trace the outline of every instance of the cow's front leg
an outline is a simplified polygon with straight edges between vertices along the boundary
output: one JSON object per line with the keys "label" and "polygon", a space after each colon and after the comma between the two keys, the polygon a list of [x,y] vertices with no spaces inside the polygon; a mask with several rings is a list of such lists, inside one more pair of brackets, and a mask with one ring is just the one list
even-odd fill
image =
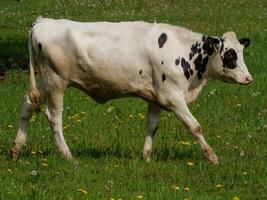
{"label": "cow's front leg", "polygon": [[153,137],[156,131],[158,123],[159,123],[160,119],[160,108],[156,106],[153,104],[149,103],[148,105],[147,114],[147,134],[143,151],[143,155],[147,162],[149,162],[151,159],[152,153],[152,149]]}
{"label": "cow's front leg", "polygon": [[52,130],[54,134],[55,141],[63,157],[67,159],[71,159],[72,157],[71,153],[65,141],[62,128],[62,121],[63,103],[63,99],[64,93],[65,92],[56,90],[48,94],[47,104],[47,108],[45,112],[45,114],[47,118],[50,123]]}
{"label": "cow's front leg", "polygon": [[172,111],[182,120],[191,132],[197,139],[204,153],[204,156],[213,164],[218,164],[218,159],[216,155],[213,150],[206,141],[203,136],[202,130],[200,125],[198,122],[191,113],[183,97],[179,97],[175,99],[176,101],[175,103],[174,101],[171,107]]}

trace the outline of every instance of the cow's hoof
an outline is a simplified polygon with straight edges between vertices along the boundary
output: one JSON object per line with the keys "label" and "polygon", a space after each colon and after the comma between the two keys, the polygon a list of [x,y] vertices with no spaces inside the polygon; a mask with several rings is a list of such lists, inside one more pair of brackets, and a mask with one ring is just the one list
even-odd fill
{"label": "cow's hoof", "polygon": [[15,147],[14,146],[11,150],[11,155],[13,160],[17,160],[18,157],[18,153]]}
{"label": "cow's hoof", "polygon": [[204,154],[206,158],[210,163],[214,165],[218,165],[219,163],[218,157],[216,155],[213,151],[212,149],[208,149],[210,150],[206,150],[204,153]]}
{"label": "cow's hoof", "polygon": [[143,156],[148,163],[151,161],[152,153],[152,151],[150,150],[145,150],[144,149]]}
{"label": "cow's hoof", "polygon": [[70,152],[66,152],[68,153],[65,153],[62,155],[64,159],[68,160],[72,160],[73,158],[71,153]]}

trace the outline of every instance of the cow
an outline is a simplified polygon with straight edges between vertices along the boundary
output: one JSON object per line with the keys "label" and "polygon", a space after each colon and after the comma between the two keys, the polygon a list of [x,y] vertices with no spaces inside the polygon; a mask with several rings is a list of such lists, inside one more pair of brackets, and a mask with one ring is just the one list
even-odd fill
{"label": "cow", "polygon": [[[28,123],[34,111],[39,111],[41,104],[45,105],[45,115],[51,125],[56,144],[64,158],[71,159],[72,155],[64,139],[62,127],[63,98],[65,90],[69,87],[75,87],[84,92],[98,103],[104,103],[112,99],[132,96],[141,98],[148,102],[147,115],[147,131],[143,152],[144,157],[149,163],[152,155],[152,143],[160,118],[160,113],[162,109],[173,112],[185,125],[191,133],[195,136],[203,151],[205,158],[213,164],[218,164],[218,159],[212,148],[204,138],[201,126],[189,110],[188,105],[194,101],[207,83],[213,80],[221,80],[225,82],[246,85],[252,83],[252,78],[243,60],[243,51],[250,45],[250,39],[246,38],[238,40],[236,34],[231,31],[217,37],[194,32],[182,27],[166,24],[139,22],[93,22],[89,23],[58,19],[38,18],[29,31],[28,40],[30,63],[30,88],[28,94],[24,96],[17,135],[12,150],[13,159],[17,159],[19,151],[26,141]],[[34,67],[38,68],[39,73],[38,84],[34,72]]]}

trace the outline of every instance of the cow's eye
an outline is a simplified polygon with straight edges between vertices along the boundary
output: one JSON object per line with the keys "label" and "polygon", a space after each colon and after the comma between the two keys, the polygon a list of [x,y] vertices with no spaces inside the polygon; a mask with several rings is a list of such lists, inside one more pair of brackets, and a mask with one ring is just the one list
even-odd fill
{"label": "cow's eye", "polygon": [[235,50],[234,49],[230,49],[228,50],[224,53],[223,60],[223,67],[225,68],[234,69],[236,67],[237,55]]}

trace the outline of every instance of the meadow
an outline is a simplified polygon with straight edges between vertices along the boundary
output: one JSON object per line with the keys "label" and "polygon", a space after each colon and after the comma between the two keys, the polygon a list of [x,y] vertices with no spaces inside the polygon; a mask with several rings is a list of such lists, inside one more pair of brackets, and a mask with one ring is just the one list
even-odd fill
{"label": "meadow", "polygon": [[[156,199],[203,200],[262,200],[267,199],[267,68],[266,46],[267,36],[267,0],[239,0],[235,1],[225,0],[189,0],[185,1],[171,0],[156,0],[152,1],[138,0],[129,1],[123,0],[37,0],[0,0],[0,7],[0,199],[6,200],[11,199],[63,199],[67,200],[88,199],[104,199],[113,200],[125,199],[152,200]],[[57,149],[48,123],[42,114],[34,115],[30,123],[27,144],[23,148],[18,161],[11,160],[10,151],[17,131],[22,97],[27,93],[29,82],[27,69],[28,65],[27,31],[38,16],[57,18],[64,18],[81,21],[133,21],[138,20],[167,23],[185,27],[197,32],[218,36],[229,30],[235,31],[239,37],[250,37],[251,45],[245,53],[245,61],[254,79],[251,85],[245,86],[214,82],[208,85],[195,103],[189,107],[202,126],[207,141],[214,149],[220,160],[220,164],[216,166],[211,165],[204,159],[200,148],[196,141],[174,114],[164,111],[154,142],[153,160],[148,164],[143,160],[142,153],[145,136],[146,112],[147,105],[143,100],[135,98],[118,99],[102,105],[96,103],[89,97],[74,88],[66,91],[63,122],[65,138],[74,157],[71,161],[62,159]]]}

